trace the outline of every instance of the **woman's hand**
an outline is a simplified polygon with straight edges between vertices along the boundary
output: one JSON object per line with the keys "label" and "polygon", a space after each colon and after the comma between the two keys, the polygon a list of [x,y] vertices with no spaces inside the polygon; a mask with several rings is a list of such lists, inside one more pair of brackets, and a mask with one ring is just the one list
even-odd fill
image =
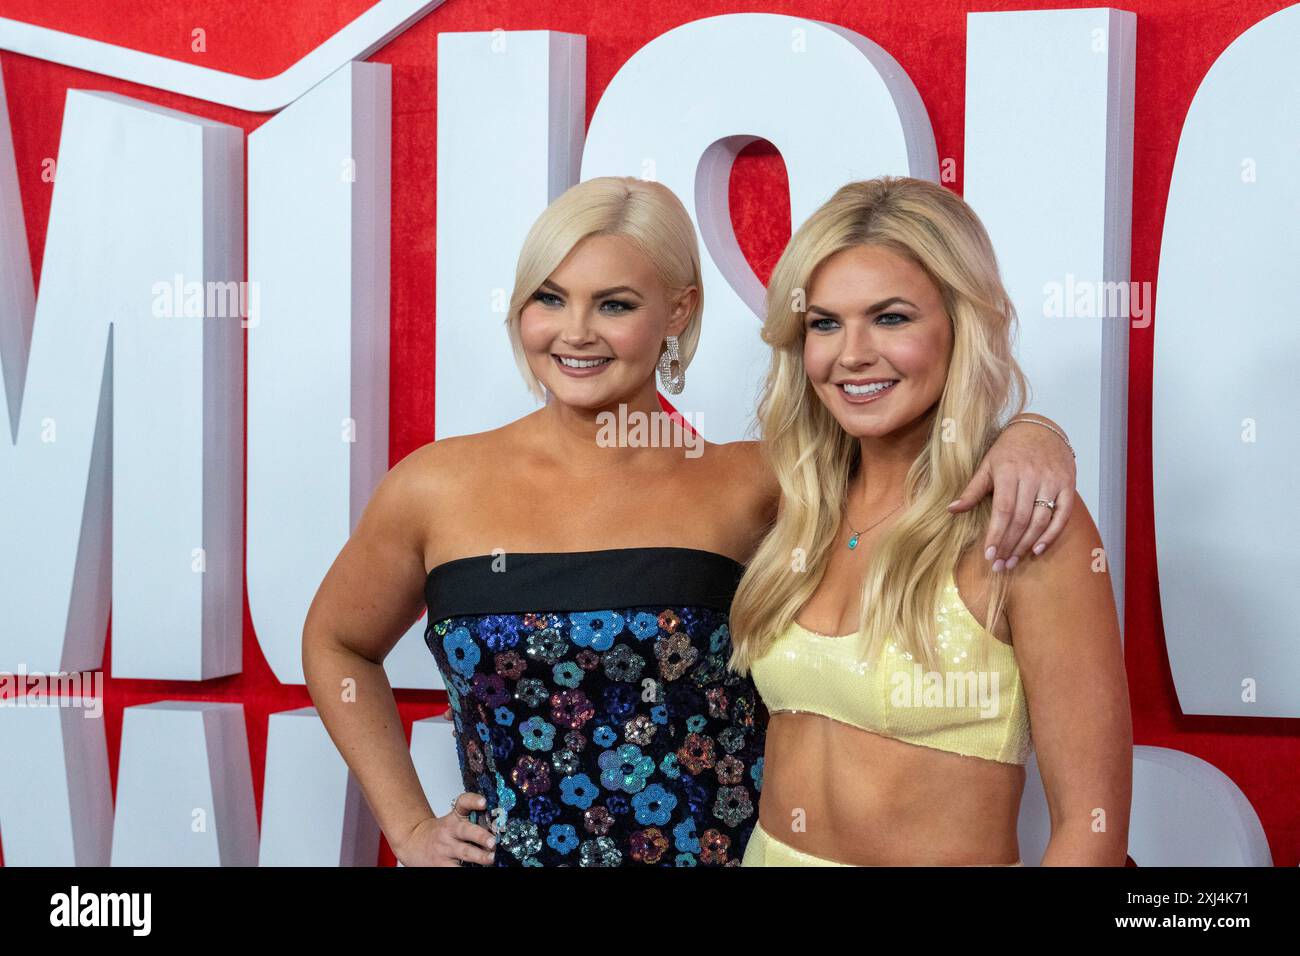
{"label": "woman's hand", "polygon": [[432,816],[416,825],[399,846],[393,846],[395,856],[405,866],[460,866],[464,862],[493,865],[495,838],[488,829],[469,820],[470,810],[485,810],[488,802],[482,795],[465,792],[457,798],[453,810],[443,817]]}
{"label": "woman's hand", "polygon": [[[993,561],[994,572],[1012,569],[1032,546],[1034,554],[1040,554],[1057,539],[1068,522],[1075,498],[1076,470],[1074,455],[1065,441],[1048,428],[1030,423],[1014,422],[1007,426],[987,454],[959,498],[948,506],[951,513],[968,510],[993,491],[992,516],[984,543],[986,559]],[[1036,498],[1055,501],[1056,509],[1034,504]],[[1042,416],[1021,415],[1020,419],[1032,417],[1060,427]]]}

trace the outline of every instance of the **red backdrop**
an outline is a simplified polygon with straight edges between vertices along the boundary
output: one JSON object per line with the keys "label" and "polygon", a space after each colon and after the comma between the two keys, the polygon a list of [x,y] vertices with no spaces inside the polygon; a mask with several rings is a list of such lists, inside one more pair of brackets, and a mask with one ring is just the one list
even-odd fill
{"label": "red backdrop", "polygon": [[[693,19],[734,12],[775,12],[831,22],[859,31],[887,49],[909,74],[929,110],[940,158],[956,160],[955,191],[962,191],[966,12],[1097,6],[1095,0],[1023,0],[971,3],[960,0],[749,2],[698,0],[638,5],[634,19],[620,0],[502,2],[497,0],[450,0],[370,58],[393,66],[393,123],[390,465],[434,437],[434,303],[437,33],[441,32],[550,29],[587,36],[587,120],[610,80],[631,54],[656,36]],[[1152,327],[1131,330],[1125,634],[1136,743],[1181,749],[1211,762],[1233,779],[1252,803],[1265,828],[1276,864],[1300,864],[1300,720],[1185,716],[1180,712],[1164,646],[1154,542],[1151,471]],[[259,79],[279,73],[372,5],[371,0],[261,0],[103,0],[94,6],[70,0],[0,0],[1,16]],[[1232,40],[1261,19],[1290,5],[1286,0],[1236,0],[1232,4],[1174,0],[1137,0],[1122,7],[1137,14],[1136,132],[1134,146],[1132,280],[1156,283],[1162,223],[1178,137],[1191,100],[1209,67]],[[8,98],[26,225],[37,282],[53,187],[41,178],[42,160],[57,156],[65,93],[70,88],[112,91],[241,127],[249,133],[267,118],[4,52],[0,58]],[[260,820],[268,714],[311,704],[305,687],[278,684],[260,652],[245,605],[244,668],[240,675],[198,683],[111,679],[111,625],[104,667],[110,773],[115,790],[122,708],[167,699],[243,702]],[[758,276],[765,281],[791,231],[784,167],[774,148],[756,143],[739,159],[733,176],[731,202],[738,238]],[[446,709],[442,693],[397,691],[404,726]],[[192,30],[206,32],[206,52],[191,51]],[[379,863],[390,866],[395,860],[384,842]]]}

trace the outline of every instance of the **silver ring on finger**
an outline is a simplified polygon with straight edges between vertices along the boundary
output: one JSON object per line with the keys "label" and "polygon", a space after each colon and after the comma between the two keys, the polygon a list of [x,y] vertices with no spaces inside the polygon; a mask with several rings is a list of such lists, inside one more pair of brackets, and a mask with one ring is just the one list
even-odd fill
{"label": "silver ring on finger", "polygon": [[1054,511],[1055,505],[1055,500],[1053,499],[1036,498],[1034,502],[1035,506],[1041,505],[1048,508],[1049,510]]}

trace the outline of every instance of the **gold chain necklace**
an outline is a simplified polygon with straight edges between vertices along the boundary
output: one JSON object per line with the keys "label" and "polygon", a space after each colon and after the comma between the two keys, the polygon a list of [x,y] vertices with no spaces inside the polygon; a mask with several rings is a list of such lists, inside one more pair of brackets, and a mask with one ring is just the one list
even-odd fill
{"label": "gold chain necklace", "polygon": [[[903,506],[903,502],[901,502],[880,518],[860,531],[853,528],[847,509],[847,503],[846,501],[845,512],[845,520],[853,534],[849,539],[847,545],[849,549],[856,549],[860,536],[878,525]],[[865,481],[864,483],[864,495],[865,493]]]}

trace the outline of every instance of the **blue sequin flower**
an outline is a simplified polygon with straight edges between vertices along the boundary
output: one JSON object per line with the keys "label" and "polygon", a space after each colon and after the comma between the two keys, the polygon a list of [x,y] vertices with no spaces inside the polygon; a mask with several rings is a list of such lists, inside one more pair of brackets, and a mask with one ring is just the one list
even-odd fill
{"label": "blue sequin flower", "polygon": [[601,770],[601,784],[610,790],[620,790],[630,793],[636,793],[645,788],[648,776],[655,768],[655,762],[653,758],[643,754],[641,748],[632,744],[625,744],[615,749],[605,751],[599,756],[598,764]]}
{"label": "blue sequin flower", "polygon": [[671,817],[671,812],[677,804],[677,798],[655,782],[634,796],[632,801],[637,822],[643,824],[666,825]]}
{"label": "blue sequin flower", "polygon": [[570,660],[553,666],[553,678],[556,683],[567,688],[576,688],[582,680],[584,673],[578,665]]}
{"label": "blue sequin flower", "polygon": [[592,736],[592,740],[597,744],[603,747],[608,747],[615,743],[619,737],[609,726],[603,725],[596,729]]}
{"label": "blue sequin flower", "polygon": [[699,851],[700,845],[696,829],[696,822],[693,816],[688,816],[672,829],[675,848],[684,853],[695,853]]}
{"label": "blue sequin flower", "polygon": [[613,638],[624,629],[624,618],[620,615],[607,610],[598,612],[576,613],[568,615],[571,623],[570,637],[576,645],[598,651],[608,650],[613,644]]}
{"label": "blue sequin flower", "polygon": [[639,612],[628,623],[628,630],[639,640],[645,640],[655,636],[658,631],[658,623],[656,615],[644,612]]}
{"label": "blue sequin flower", "polygon": [[597,787],[585,773],[562,777],[561,784],[561,798],[562,802],[585,810],[591,806],[598,793]]}
{"label": "blue sequin flower", "polygon": [[509,649],[518,644],[519,623],[510,615],[487,615],[481,621],[479,627],[479,636],[491,651],[497,652]]}
{"label": "blue sequin flower", "polygon": [[[467,678],[472,676],[480,658],[480,650],[467,629],[463,627],[458,627],[443,638],[443,647],[451,667],[459,674]],[[461,693],[469,691],[467,686]]]}
{"label": "blue sequin flower", "polygon": [[524,746],[531,750],[552,750],[556,727],[540,717],[534,716],[521,724],[519,730]]}
{"label": "blue sequin flower", "polygon": [[569,824],[558,824],[550,827],[548,832],[547,843],[551,848],[564,855],[571,853],[579,844],[576,828]]}

